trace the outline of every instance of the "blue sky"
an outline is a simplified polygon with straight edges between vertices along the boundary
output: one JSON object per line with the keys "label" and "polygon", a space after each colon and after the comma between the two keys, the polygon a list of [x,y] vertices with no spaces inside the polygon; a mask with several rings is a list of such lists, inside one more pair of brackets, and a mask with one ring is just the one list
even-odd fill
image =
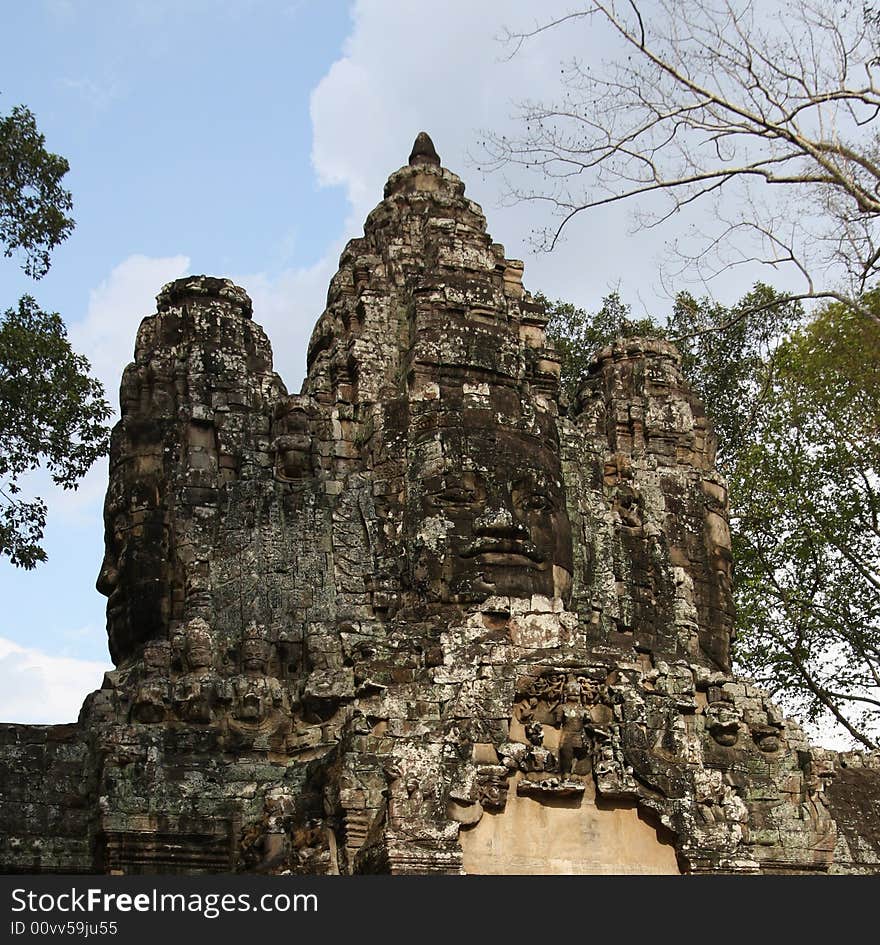
{"label": "blue sky", "polygon": [[[0,70],[0,114],[21,103],[33,109],[49,149],[68,157],[76,230],[56,252],[50,273],[37,284],[27,280],[12,261],[0,259],[0,301],[5,309],[25,291],[65,317],[75,348],[88,356],[116,405],[119,379],[132,351],[138,322],[154,310],[154,297],[166,281],[191,272],[228,276],[250,291],[256,316],[273,342],[276,366],[291,390],[298,389],[304,369],[305,347],[345,240],[360,234],[365,215],[381,198],[383,181],[406,160],[416,132],[428,129],[445,164],[465,178],[469,195],[483,205],[493,237],[526,263],[526,286],[591,307],[615,287],[642,313],[663,314],[669,304],[656,272],[664,241],[653,234],[631,235],[629,218],[618,209],[594,213],[571,228],[569,239],[553,254],[533,255],[529,232],[547,222],[536,205],[503,206],[500,178],[481,175],[473,159],[481,127],[503,132],[520,100],[555,94],[561,58],[573,51],[599,61],[601,43],[589,34],[547,33],[511,60],[497,38],[503,27],[530,28],[536,15],[533,0],[449,0],[433,5],[393,0],[33,0],[2,6],[0,30],[6,39]],[[52,722],[71,720],[108,665],[103,599],[93,587],[103,552],[101,509],[107,478],[106,460],[90,471],[77,493],[60,493],[37,475],[32,486],[49,501],[48,562],[27,573],[0,559],[0,720]],[[725,302],[739,297],[747,283],[741,278],[718,293]],[[541,3],[541,17],[567,9],[566,2]]]}

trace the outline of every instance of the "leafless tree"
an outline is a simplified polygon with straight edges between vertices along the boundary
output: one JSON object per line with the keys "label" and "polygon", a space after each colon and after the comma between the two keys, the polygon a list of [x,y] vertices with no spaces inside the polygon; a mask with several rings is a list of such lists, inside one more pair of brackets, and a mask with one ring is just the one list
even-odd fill
{"label": "leafless tree", "polygon": [[592,0],[579,9],[527,32],[507,34],[513,52],[549,30],[581,30],[594,46],[598,37],[613,58],[602,63],[577,59],[564,63],[560,96],[553,103],[527,102],[520,105],[524,130],[515,137],[487,134],[484,165],[509,171],[519,166],[538,173],[529,186],[510,186],[511,197],[548,202],[554,212],[553,223],[541,236],[550,249],[577,214],[608,204],[635,202],[637,227],[658,227],[692,204],[714,201],[713,223],[694,241],[676,243],[676,259],[706,281],[724,269],[756,261],[796,271],[803,283],[790,298],[838,300],[880,324],[877,314],[859,301],[880,279],[880,27],[874,11],[857,0],[798,0],[774,3],[750,0]]}

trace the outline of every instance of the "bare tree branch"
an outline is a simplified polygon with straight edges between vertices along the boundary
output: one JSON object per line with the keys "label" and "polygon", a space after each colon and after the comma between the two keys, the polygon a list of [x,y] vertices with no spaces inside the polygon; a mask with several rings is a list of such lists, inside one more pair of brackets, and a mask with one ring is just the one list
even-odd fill
{"label": "bare tree branch", "polygon": [[[575,217],[592,209],[626,202],[638,207],[640,228],[661,226],[682,209],[711,200],[719,207],[718,232],[707,237],[703,250],[682,255],[682,262],[705,282],[732,266],[752,262],[793,270],[805,284],[792,298],[836,300],[880,325],[880,317],[859,299],[880,281],[880,32],[862,7],[823,0],[778,1],[773,8],[747,0],[587,0],[583,8],[523,32],[507,32],[512,54],[547,31],[602,32],[604,46],[618,54],[600,64],[577,58],[566,64],[558,102],[521,104],[522,133],[515,137],[486,134],[482,166],[532,174],[533,186],[508,181],[508,199],[542,201],[555,210],[556,222],[547,231],[543,246],[551,250]],[[656,209],[659,197],[669,201],[664,209]]]}

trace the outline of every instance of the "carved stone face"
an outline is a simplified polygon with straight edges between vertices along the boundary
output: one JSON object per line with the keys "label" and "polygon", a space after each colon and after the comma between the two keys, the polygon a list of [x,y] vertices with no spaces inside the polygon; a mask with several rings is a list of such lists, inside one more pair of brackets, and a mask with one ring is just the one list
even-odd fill
{"label": "carved stone face", "polygon": [[184,640],[184,655],[187,669],[191,672],[197,672],[209,669],[213,664],[215,645],[213,635],[207,622],[200,618],[195,618],[186,625]]}
{"label": "carved stone face", "polygon": [[276,408],[273,429],[274,436],[273,447],[275,454],[275,473],[277,478],[288,481],[305,479],[312,474],[311,443],[309,420],[309,412],[301,397],[292,396],[282,400]]}
{"label": "carved stone face", "polygon": [[130,482],[130,463],[112,468],[105,512],[105,554],[96,584],[98,591],[108,597],[107,610],[107,625],[111,656],[117,664],[130,656],[145,642],[161,636],[167,627],[170,605],[170,588],[168,578],[168,531],[164,511],[159,505],[156,489],[144,481]]}
{"label": "carved stone face", "polygon": [[154,641],[143,648],[143,671],[145,676],[159,676],[168,674],[170,662],[170,645],[165,641]]}
{"label": "carved stone face", "polygon": [[425,591],[429,599],[476,603],[492,596],[528,597],[535,594],[566,599],[569,595],[573,568],[571,536],[555,435],[535,435],[507,426],[472,425],[465,410],[461,427],[443,428],[422,440],[421,448],[414,449],[410,470],[409,534],[415,562],[413,572],[415,586]]}
{"label": "carved stone face", "polygon": [[157,363],[148,370],[129,365],[124,374],[121,389],[122,419],[114,429],[111,442],[110,477],[104,512],[105,532],[105,554],[96,585],[98,591],[107,596],[107,625],[111,655],[117,664],[135,653],[145,641],[166,636],[171,603],[170,574],[170,537],[163,495],[165,480],[163,453],[165,424],[174,416],[174,392],[169,368]]}
{"label": "carved stone face", "polygon": [[251,624],[246,628],[241,648],[241,659],[242,669],[246,674],[263,675],[267,672],[272,650],[271,645],[266,639],[261,628],[255,624]]}

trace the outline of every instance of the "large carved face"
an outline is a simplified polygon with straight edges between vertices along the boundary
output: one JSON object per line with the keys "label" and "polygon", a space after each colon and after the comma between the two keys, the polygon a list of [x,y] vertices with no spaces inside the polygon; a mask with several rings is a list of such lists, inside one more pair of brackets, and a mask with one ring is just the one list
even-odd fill
{"label": "large carved face", "polygon": [[111,655],[115,662],[119,663],[135,652],[146,641],[160,636],[167,625],[170,603],[167,558],[168,551],[167,526],[163,510],[157,507],[154,490],[144,484],[136,484],[128,489],[123,487],[113,499],[113,481],[105,510],[105,555],[96,585],[99,592],[107,596],[107,625]]}
{"label": "large carved face", "polygon": [[[154,383],[145,390],[143,377],[130,367],[124,376],[122,388],[123,419],[115,428],[112,436],[110,479],[104,508],[105,553],[96,584],[97,589],[107,597],[107,626],[111,656],[117,664],[131,656],[148,640],[164,636],[167,629],[171,605],[169,528],[162,494],[163,458],[162,413],[158,399],[160,394],[168,401],[167,384]],[[148,398],[146,408],[141,402],[142,397]]]}
{"label": "large carved face", "polygon": [[460,425],[442,427],[417,439],[410,455],[408,512],[414,585],[430,599],[460,602],[479,602],[491,596],[528,597],[535,594],[568,599],[572,570],[572,545],[555,430],[549,420],[532,432],[499,424],[486,424],[486,411],[463,411]]}

